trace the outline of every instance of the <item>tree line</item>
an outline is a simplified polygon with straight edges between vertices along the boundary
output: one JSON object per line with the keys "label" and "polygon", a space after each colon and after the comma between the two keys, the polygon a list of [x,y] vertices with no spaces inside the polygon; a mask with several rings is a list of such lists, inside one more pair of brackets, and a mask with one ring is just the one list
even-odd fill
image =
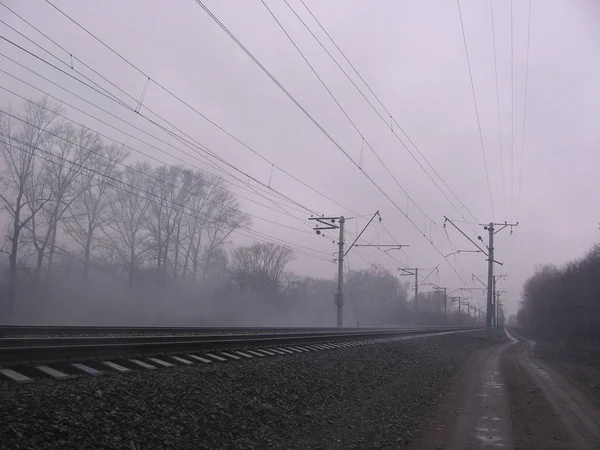
{"label": "tree line", "polygon": [[534,275],[525,282],[522,295],[522,304],[517,316],[517,323],[532,336],[544,340],[565,343],[586,343],[595,344],[600,340],[600,244],[596,244],[582,257],[559,267],[552,265],[545,265],[537,269]]}
{"label": "tree line", "polygon": [[[287,268],[296,256],[290,248],[265,241],[237,247],[231,244],[232,232],[251,227],[251,218],[241,210],[238,199],[218,176],[181,167],[134,161],[126,147],[105,141],[96,132],[67,120],[61,105],[46,98],[27,102],[0,115],[0,203],[5,234],[1,245],[0,320],[103,324],[199,325],[331,325],[335,307],[332,300],[336,289],[334,274],[325,279],[297,276]],[[443,324],[446,319],[439,308],[440,300],[423,297],[419,321],[406,287],[395,275],[377,265],[366,270],[350,271],[345,289],[347,322],[370,326],[418,323]],[[449,318],[457,323],[466,320],[463,314]]]}

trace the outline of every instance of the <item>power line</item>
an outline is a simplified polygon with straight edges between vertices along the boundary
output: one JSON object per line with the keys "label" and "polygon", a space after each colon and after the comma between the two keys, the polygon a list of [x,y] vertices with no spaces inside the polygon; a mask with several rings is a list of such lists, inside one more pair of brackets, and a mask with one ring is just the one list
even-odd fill
{"label": "power line", "polygon": [[506,212],[505,184],[504,171],[503,143],[502,140],[501,116],[500,109],[499,84],[498,79],[497,54],[495,32],[495,25],[493,5],[493,0],[490,0],[490,10],[492,29],[494,64],[496,91],[497,114],[498,128],[498,136],[500,152],[501,172],[502,191],[503,201],[503,211]]}
{"label": "power line", "polygon": [[468,68],[471,88],[473,98],[477,121],[479,135],[480,145],[483,157],[484,166],[490,203],[493,217],[495,217],[493,200],[490,183],[484,144],[481,126],[479,111],[476,97],[471,65],[468,49],[462,14],[460,3],[460,0],[457,0],[458,11],[459,15],[461,28]]}
{"label": "power line", "polygon": [[[123,147],[133,151],[150,159],[171,168],[184,172],[182,168],[175,166],[135,148],[128,145],[82,124],[57,112],[57,116],[74,124],[86,129]],[[134,136],[127,133],[115,127],[112,128],[122,132],[128,136],[154,148],[186,164],[189,164],[198,170],[211,176],[216,176],[182,159],[163,151],[159,148],[138,139]],[[78,111],[91,117],[108,126],[112,126],[109,124],[69,104],[58,98],[19,79],[19,80],[43,93],[47,96],[67,105]],[[276,212],[280,212],[271,207],[236,192],[235,195],[241,198]],[[1,85],[1,89],[27,102],[32,101]],[[217,176],[221,181],[228,182],[237,187],[238,185],[234,184],[229,181]],[[18,79],[4,70],[0,69],[1,72]],[[288,212],[285,213],[289,216],[295,218],[297,218]],[[268,198],[263,196],[266,200],[272,200]],[[47,109],[40,105],[37,106]]]}
{"label": "power line", "polygon": [[510,0],[510,74],[510,84],[511,106],[511,154],[510,158],[511,170],[510,203],[510,214],[509,216],[511,220],[513,219],[514,197],[514,138],[515,140],[514,131],[514,47],[513,14],[513,0]]}
{"label": "power line", "polygon": [[[108,95],[112,96],[115,101],[122,103],[128,106],[117,97],[94,81],[73,67],[72,61],[70,65],[54,54],[6,22],[0,19],[0,22],[28,41],[48,54],[84,78],[89,82],[93,84],[103,91]],[[11,9],[2,3],[0,4],[33,28],[60,48],[66,52],[66,50],[23,18]],[[72,60],[74,59],[73,55],[67,52]],[[76,60],[84,65],[86,65],[80,61],[75,57]]]}
{"label": "power line", "polygon": [[266,158],[253,148],[245,143],[208,117],[199,111],[187,102],[150,76],[95,35],[51,2],[48,0],[45,1],[69,20],[126,63],[158,87],[204,119],[235,141],[270,165],[299,183],[308,188],[322,197],[343,208],[348,211],[353,212],[353,211],[320,191],[316,189],[289,172]]}
{"label": "power line", "polygon": [[[108,111],[104,110],[96,105],[79,96],[71,91],[70,91],[46,78],[34,71],[11,59],[11,60],[15,63],[28,70],[40,77],[62,89],[72,94],[91,105],[96,107],[100,109],[102,111],[133,127],[158,140],[170,146],[179,151],[183,151],[182,150],[176,147],[174,147],[169,143],[160,139],[144,130],[143,130],[138,127],[137,127],[129,122],[125,121],[121,118],[113,114]],[[109,124],[94,116],[71,105],[69,105],[73,108],[95,119],[107,125],[135,139],[148,145],[152,146],[152,145],[144,141],[142,141],[126,132],[115,127],[110,124]],[[75,57],[71,54],[69,53],[70,56],[75,58],[75,59],[83,64],[92,71],[97,74],[103,79],[118,89],[130,98],[134,100],[135,100],[133,97],[121,89],[116,85],[89,66],[82,61]],[[43,50],[47,53],[51,55],[58,60],[62,62],[62,60],[55,55],[50,52],[43,47],[37,44],[30,39],[25,36],[21,33],[11,27],[14,31],[16,31],[22,36]],[[20,18],[35,29],[45,37],[65,51],[68,51],[62,47],[34,26],[28,22],[20,16],[16,15]],[[96,84],[101,90],[103,90],[112,96],[112,94],[104,89],[99,85],[92,80],[89,79],[89,78],[85,78],[92,83]],[[120,101],[118,102],[127,109],[132,110],[134,109]],[[28,52],[29,53],[37,58],[55,68],[52,64],[50,64],[44,60]],[[320,195],[335,203],[339,204],[334,200],[324,195]],[[22,82],[29,85],[30,86],[41,91],[41,92],[45,92],[37,88],[27,83],[22,80],[18,79]],[[188,162],[182,160],[171,154],[168,154],[171,156],[176,158],[183,162],[187,163]],[[273,202],[273,200],[263,195],[261,196],[265,197],[268,201]],[[4,73],[6,73],[14,78],[19,79],[13,75],[6,72]],[[315,189],[310,186],[307,185],[309,187],[314,191],[320,193],[320,191],[316,191]],[[297,220],[302,220],[292,215],[290,216],[294,218]],[[212,167],[222,171],[223,169],[216,167],[212,166]],[[56,99],[59,101],[63,101],[62,100],[52,96],[51,97]],[[135,151],[138,151],[128,146],[125,146]],[[145,155],[147,156],[156,160],[158,159],[151,157],[149,155]],[[160,118],[166,122],[166,120],[157,115]],[[306,184],[300,180],[299,180],[302,184],[306,185]],[[225,171],[228,175],[232,175],[230,173]],[[348,208],[343,206],[344,205],[340,205],[341,206],[349,210]],[[114,139],[108,137],[108,139],[110,139],[114,141]],[[267,207],[266,206],[260,203],[259,204],[261,205],[265,207]],[[308,210],[308,208],[304,207],[302,207],[306,210]],[[5,55],[2,56],[4,56],[9,59],[10,59],[10,58]],[[188,154],[184,152],[184,153],[189,156],[193,156]],[[159,160],[158,161],[164,164],[164,162]],[[386,253],[386,255],[391,257],[392,256]],[[362,258],[362,255],[358,255],[358,256]],[[27,50],[21,49],[25,52]],[[392,259],[396,260],[397,261],[396,259],[392,257]],[[114,98],[110,99],[114,101]],[[184,142],[182,143],[186,144],[188,143]],[[75,79],[80,82],[82,81]],[[156,148],[160,151],[161,149]],[[84,82],[83,84],[87,86]],[[100,93],[104,95],[101,91]],[[50,96],[48,93],[46,93],[46,94]],[[278,206],[281,208],[280,204]],[[374,256],[369,253],[369,255]],[[292,176],[292,178],[296,178]],[[148,110],[151,112],[153,111]],[[178,138],[177,136],[174,137]],[[252,188],[251,186],[248,187]],[[240,197],[244,198],[243,196]],[[56,69],[59,70],[61,69]],[[97,90],[95,91],[98,92]],[[198,169],[201,170],[203,169]],[[226,181],[228,180],[223,180]]]}
{"label": "power line", "polygon": [[[100,157],[110,160],[107,156],[69,140],[58,134],[41,128],[32,123],[25,120],[0,108],[0,112],[11,118],[18,120],[27,125],[33,127],[65,142],[80,148],[80,149]],[[134,167],[117,161],[116,164],[125,168],[141,174],[153,180],[197,197],[197,193],[187,190],[182,187],[145,172]],[[216,204],[230,209],[237,210],[255,219],[261,220],[269,223],[296,231],[313,235],[308,231],[292,227],[288,225],[258,216],[242,211],[238,208],[213,200],[209,200],[208,203]],[[12,140],[25,144],[25,143],[7,135]],[[192,174],[194,178],[198,179],[198,177]],[[181,174],[186,171],[180,170]],[[58,113],[57,116],[64,117]],[[92,170],[86,167],[85,170]],[[177,167],[170,166],[175,169]],[[30,102],[35,104],[35,102],[29,101]],[[206,181],[201,179],[201,181]]]}
{"label": "power line", "polygon": [[[27,50],[11,41],[1,36],[0,37],[1,38],[10,43],[21,50],[24,51],[32,56],[45,63],[76,80],[88,87],[101,94],[107,97],[107,95],[101,92],[78,79],[73,77],[54,65]],[[30,69],[26,67],[9,57],[5,55],[0,53],[1,55],[17,64],[22,67],[28,70],[44,79],[49,82],[53,84],[83,100],[91,104],[90,102],[77,95],[61,86],[58,85],[45,77]],[[218,157],[200,144],[198,143],[202,150],[209,153],[212,156],[219,160],[224,162],[228,165],[259,184],[263,184],[263,183],[251,176],[223,160],[223,159]],[[181,150],[162,140],[135,126],[128,122],[101,108],[97,107],[97,105],[93,105],[101,110],[106,113],[126,123],[135,128],[176,149],[181,152]],[[181,137],[174,135],[172,131],[164,129],[165,127],[146,117],[138,111],[134,111],[139,115],[145,118],[152,123],[156,125],[160,128],[169,133],[174,137],[179,140],[197,153],[197,152],[194,148],[190,147],[189,142],[183,142]],[[269,187],[269,189],[276,193],[280,196],[287,200],[292,202],[300,206],[305,210],[309,212],[315,213],[308,208],[307,208],[292,200],[288,197],[276,190]],[[225,173],[237,179],[237,178],[221,168],[217,167],[213,165],[212,167]],[[154,113],[158,117],[179,131],[182,131],[161,117]],[[117,102],[129,110],[133,110],[132,108],[122,102]],[[313,191],[318,192],[313,188],[309,186]],[[133,136],[129,135],[135,139],[140,140]],[[14,77],[14,76],[5,72],[9,75]],[[19,80],[27,84],[29,84],[21,80]],[[148,111],[152,112],[147,107]],[[110,96],[109,99],[113,100]],[[184,152],[184,154],[190,155]]]}
{"label": "power line", "polygon": [[[151,78],[144,73],[144,72],[132,63],[115,51],[102,41],[78,23],[73,19],[67,15],[50,2],[48,0],[47,3],[48,3],[56,9],[62,14],[91,36],[116,55],[123,60],[132,67],[134,68],[145,76],[149,78]],[[188,104],[163,86],[158,83],[154,80],[151,79],[152,82],[163,89],[166,92],[173,96],[187,106],[191,108],[199,114],[201,114],[199,112],[195,110]],[[392,201],[398,210],[402,212],[401,208],[391,200],[391,198],[372,180],[373,179],[366,174],[365,174],[370,181],[391,201]],[[170,130],[166,130],[166,129],[150,119],[146,118],[146,119],[165,130],[165,131],[170,132]],[[410,222],[418,229],[419,229],[413,221],[409,219]],[[224,30],[228,33],[228,31],[225,26]],[[257,180],[254,181],[256,181],[260,184],[262,185],[262,183]],[[316,125],[320,127],[319,123],[315,123]],[[255,62],[260,65],[260,63],[256,60]],[[301,105],[296,105],[302,109]],[[175,127],[179,132],[181,132],[181,130],[180,130]],[[231,36],[233,37],[235,41],[235,36]],[[326,133],[324,129],[321,130]],[[340,150],[342,150],[343,152],[343,150],[340,146]],[[181,139],[178,135],[177,138]],[[219,23],[218,20],[217,18],[217,23]],[[214,153],[212,156],[215,157]],[[349,209],[344,207],[344,208],[349,210]],[[431,244],[435,247],[433,243]],[[440,253],[438,249],[438,253],[442,254]],[[166,120],[161,118],[163,120],[167,121]],[[197,3],[201,4],[201,2]],[[243,46],[242,44],[242,48],[244,48]],[[252,55],[248,55],[251,56],[252,58]],[[173,126],[172,124],[169,125]],[[236,169],[238,168],[233,168]]]}
{"label": "power line", "polygon": [[[184,163],[189,164],[188,162],[171,154],[167,153],[163,150],[148,143],[88,113],[48,93],[1,69],[0,71],[43,93],[51,98],[61,102],[86,115],[139,141],[175,158]],[[86,102],[96,107],[110,115],[162,142],[169,145],[180,152],[181,150],[145,131],[109,112],[93,104],[82,97],[42,76],[36,72],[26,67],[19,64],[22,67],[29,70],[33,73],[50,82]],[[161,160],[103,134],[96,131],[62,115],[59,116],[100,135],[114,142],[143,155],[162,164],[178,169],[176,166],[172,166]],[[28,99],[5,88],[0,86],[0,88],[24,100],[29,101]],[[256,203],[266,208],[273,209],[266,205],[235,193],[240,197]],[[282,209],[283,207],[268,197],[261,195],[267,200]],[[304,223],[304,221],[286,211],[283,211],[289,216]],[[193,166],[202,171],[212,176],[211,172],[207,172],[197,166]],[[230,181],[219,178],[225,181],[231,183]],[[188,154],[184,152],[187,156],[193,156]],[[375,257],[370,253],[368,254],[372,257]],[[7,56],[0,53],[3,57]],[[253,189],[251,185],[249,189]],[[361,255],[357,255],[363,259]],[[309,209],[305,207],[306,211]]]}
{"label": "power line", "polygon": [[[355,123],[332,92],[305,55],[272,11],[267,5],[265,1],[261,0],[262,3],[268,11],[292,44],[331,97],[363,141],[382,165],[386,171],[392,178],[396,184],[408,198],[410,201],[411,197],[408,193],[368,141]],[[423,214],[432,224],[436,222],[423,212],[423,210],[413,201],[413,202]],[[365,169],[359,166],[361,170]]]}
{"label": "power line", "polygon": [[521,152],[519,176],[518,192],[516,213],[517,219],[519,215],[520,201],[521,197],[523,165],[524,154],[526,133],[527,104],[528,94],[529,64],[530,42],[531,14],[531,0],[529,0],[528,5],[527,41],[526,54],[525,83],[524,104],[524,108],[522,128]]}
{"label": "power line", "polygon": [[[189,164],[202,172],[215,177],[215,175],[174,155],[166,152],[160,148],[142,140],[108,123],[48,93],[1,69],[0,72],[4,73],[41,92],[49,97],[69,106],[74,109],[134,139],[184,163]],[[88,127],[63,115],[57,114],[62,118],[87,129],[113,142],[160,163],[177,169],[177,167],[148,154]],[[278,212],[270,207],[240,194],[236,192],[236,195],[242,198],[266,208]],[[4,87],[0,86],[0,88],[26,101],[30,100]],[[217,176],[221,180],[229,183],[237,187],[248,190],[243,184],[241,186]],[[298,219],[290,213],[286,212],[288,216]],[[128,122],[123,121],[135,128],[138,128]],[[268,200],[272,200],[263,195],[261,196]],[[184,152],[183,153],[191,157],[194,157]],[[181,150],[173,146],[176,150],[181,151]],[[118,117],[113,115],[114,118],[121,119]],[[150,134],[150,136],[161,140]],[[86,100],[78,96],[81,100]],[[303,212],[308,209],[300,211]]]}
{"label": "power line", "polygon": [[[383,189],[379,185],[366,171],[362,170],[347,152],[323,127],[274,76],[243,44],[204,4],[201,0],[194,0],[219,26],[252,60],[288,97],[331,142],[341,152],[350,160],[381,194],[383,194],[410,223],[426,237],[426,235],[415,223]],[[459,278],[462,279],[458,273],[450,263],[445,260]],[[431,240],[431,244],[442,257],[443,254],[435,245]]]}
{"label": "power line", "polygon": [[[266,3],[265,0],[260,0],[292,44],[331,97],[363,141],[382,165],[386,171],[392,178],[396,184],[403,192],[429,221],[435,223],[421,208],[411,197],[369,142],[335,96],[331,90],[323,80],[305,55]],[[370,105],[383,121],[385,125],[385,120],[345,71],[321,42],[308,27],[286,0],[285,1],[286,5],[288,6],[298,19],[316,40],[340,69],[367,101]],[[403,146],[453,207],[461,214],[451,201],[406,145],[400,141]]]}
{"label": "power line", "polygon": [[[69,164],[79,167],[87,172],[96,174],[104,178],[101,179],[95,178],[91,175],[88,175],[89,178],[104,182],[114,188],[149,201],[153,201],[153,198],[170,203],[181,208],[181,212],[187,216],[197,219],[205,220],[207,216],[203,217],[192,213],[186,212],[186,207],[176,202],[119,179],[68,159],[38,148],[37,152],[49,154],[54,158],[58,158]],[[270,236],[270,240],[262,240],[265,242],[279,241],[285,244],[285,246],[303,255],[329,262],[329,260],[323,258],[309,253],[303,250],[299,250],[296,248],[305,248],[313,252],[325,254],[327,253],[304,246]],[[57,162],[53,159],[42,157],[34,151],[13,145],[13,148],[23,152],[31,154],[34,158],[38,158],[60,167],[66,167]],[[261,240],[251,234],[256,234],[260,236],[266,236],[261,233],[250,230],[244,232],[239,229],[233,229],[232,232],[240,234],[244,236]],[[107,182],[106,179],[134,189],[136,191],[131,191]],[[24,143],[23,142],[1,132],[0,134],[7,137],[16,142]],[[139,192],[147,193],[147,197],[141,196]],[[204,224],[209,224],[217,222],[213,220]]]}
{"label": "power line", "polygon": [[[189,162],[183,160],[174,155],[167,153],[163,150],[124,131],[60,99],[1,69],[0,71],[43,93],[48,96],[67,105],[80,112],[112,128],[125,134],[130,137],[139,141],[175,158],[184,163],[189,164]],[[170,146],[179,151],[183,151],[182,150],[159,138],[113,114],[101,108],[69,90],[21,64],[0,53],[1,55],[33,73],[45,80],[70,93],[85,102],[95,107],[117,119],[160,141]],[[59,114],[61,117],[100,135],[110,140],[160,163],[178,169],[176,166],[172,166],[161,160],[96,131],[62,115]],[[240,197],[256,203],[266,208],[273,209],[268,206],[254,200],[248,198],[236,193],[236,195]],[[284,208],[265,195],[261,195],[267,200],[282,209]],[[29,100],[5,88],[0,86],[0,89],[3,89],[27,101]],[[304,221],[286,211],[283,212],[304,224]],[[199,168],[198,166],[193,166],[200,170],[211,175],[211,173]],[[224,181],[231,183],[232,182],[219,177]],[[257,193],[252,186],[248,187]],[[310,211],[306,206],[304,210]],[[183,152],[185,154],[192,157],[190,154]],[[221,168],[210,166],[217,169]],[[375,256],[369,253],[371,257]],[[224,172],[230,175],[229,172]],[[233,183],[234,186],[239,186]]]}
{"label": "power line", "polygon": [[[228,162],[214,153],[178,128],[156,114],[159,118],[190,139],[189,141],[185,139],[153,120],[145,116],[138,111],[134,111],[131,107],[118,102],[122,106],[134,112],[181,142],[193,151],[198,154],[198,150],[206,153],[221,162],[239,172],[243,175],[259,184],[264,186],[284,199],[299,206],[309,212],[314,213],[314,212],[278,191],[263,184],[264,183]],[[0,55],[10,60],[16,64],[35,74],[58,87],[70,93],[110,115],[170,146],[179,151],[181,150],[169,143],[154,136],[119,117],[95,105],[45,77],[5,55],[0,52]],[[10,43],[16,47],[65,74],[64,71],[6,38],[0,36],[0,38]],[[67,75],[88,87],[112,100],[112,99],[105,94],[91,87],[82,81],[67,74]],[[221,168],[213,166],[216,169],[236,178],[228,172]],[[27,84],[24,80],[19,80]],[[189,154],[181,152],[189,156]]]}
{"label": "power line", "polygon": [[[321,47],[334,62],[346,77],[358,91],[365,100],[382,121],[390,130],[397,140],[406,150],[455,210],[464,218],[463,214],[456,207],[407,146],[393,128],[393,123],[398,128],[433,172],[469,215],[478,223],[477,219],[455,193],[428,160],[416,144],[392,115],[364,78],[353,64],[314,14],[302,0],[300,1],[318,25],[359,78],[382,107],[392,122],[388,125],[387,121],[367,97],[357,84],[341,66],[338,62],[305,22],[289,4],[287,0],[283,0],[286,4]],[[415,202],[415,206],[425,215],[425,214]]]}

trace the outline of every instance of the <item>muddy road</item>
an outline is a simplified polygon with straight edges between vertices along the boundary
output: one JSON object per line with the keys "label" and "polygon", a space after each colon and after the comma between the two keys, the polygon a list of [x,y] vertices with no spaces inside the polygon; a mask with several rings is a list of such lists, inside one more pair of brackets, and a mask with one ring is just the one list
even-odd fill
{"label": "muddy road", "polygon": [[471,449],[475,450],[488,449],[544,450],[548,449],[589,450],[600,450],[600,408],[583,393],[579,386],[572,384],[533,354],[534,343],[508,332],[506,337],[497,340],[495,345],[484,347],[468,359],[460,376],[441,402],[436,415],[426,426],[422,439],[412,444],[409,448],[416,449],[454,450]]}

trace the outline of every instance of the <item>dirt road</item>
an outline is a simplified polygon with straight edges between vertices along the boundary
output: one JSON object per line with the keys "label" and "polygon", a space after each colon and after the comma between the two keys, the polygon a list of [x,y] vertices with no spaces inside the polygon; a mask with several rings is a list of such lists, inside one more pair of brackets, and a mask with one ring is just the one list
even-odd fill
{"label": "dirt road", "polygon": [[548,449],[589,450],[600,450],[600,411],[577,387],[570,384],[561,376],[532,355],[532,343],[507,333],[506,337],[487,347],[471,357],[460,377],[441,403],[436,417],[426,428],[423,438],[410,447],[416,449],[454,450],[473,449],[491,449],[544,450]]}

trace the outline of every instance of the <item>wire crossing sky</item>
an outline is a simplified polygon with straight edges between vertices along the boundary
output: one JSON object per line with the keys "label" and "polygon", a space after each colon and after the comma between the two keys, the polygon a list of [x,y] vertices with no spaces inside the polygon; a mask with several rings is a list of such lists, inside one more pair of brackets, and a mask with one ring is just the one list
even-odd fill
{"label": "wire crossing sky", "polygon": [[[173,9],[158,1],[113,3],[54,0],[33,4],[3,0],[0,9],[0,83],[1,109],[47,95],[63,103],[65,118],[129,149],[136,160],[164,164],[214,175],[237,196],[242,210],[252,217],[252,224],[232,239],[238,244],[259,240],[281,243],[299,252],[292,269],[306,275],[332,277],[334,270],[335,235],[315,236],[307,220],[311,214],[346,215],[349,236],[354,236],[377,209],[381,212],[383,224],[368,228],[360,243],[411,244],[400,253],[362,246],[352,251],[352,268],[378,263],[389,269],[440,266],[438,284],[453,288],[473,285],[471,275],[485,272],[485,256],[467,251],[471,243],[454,230],[442,228],[444,215],[456,221],[474,241],[483,231],[478,223],[520,221],[514,237],[498,236],[496,258],[504,262],[502,287],[509,310],[516,310],[522,283],[540,262],[563,262],[584,252],[597,238],[597,216],[591,207],[600,183],[594,169],[600,132],[593,121],[600,109],[599,65],[593,55],[600,42],[600,5],[549,0],[476,2],[472,0],[400,4],[396,2],[321,2],[301,0],[243,2],[233,8],[222,2],[189,0]],[[550,32],[560,26],[560,37]]]}

